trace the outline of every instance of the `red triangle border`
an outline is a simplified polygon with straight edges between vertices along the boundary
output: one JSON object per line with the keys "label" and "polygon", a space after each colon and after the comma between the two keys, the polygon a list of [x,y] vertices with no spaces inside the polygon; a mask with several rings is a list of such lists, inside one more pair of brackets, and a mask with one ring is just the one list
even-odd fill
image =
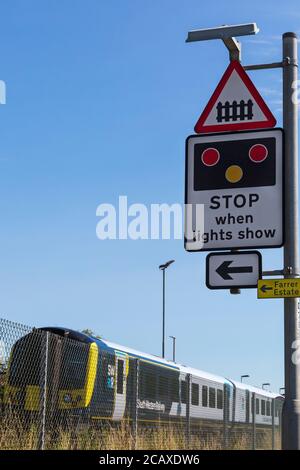
{"label": "red triangle border", "polygon": [[[252,129],[258,129],[271,128],[276,125],[276,120],[275,118],[258,91],[240,63],[241,62],[234,60],[236,61],[231,61],[205,108],[197,122],[194,128],[196,133],[212,133],[216,132]],[[209,125],[205,126],[205,122],[231,75],[234,70],[236,71],[247,88],[265,116],[267,120],[256,122],[242,122],[228,123],[217,125]]]}

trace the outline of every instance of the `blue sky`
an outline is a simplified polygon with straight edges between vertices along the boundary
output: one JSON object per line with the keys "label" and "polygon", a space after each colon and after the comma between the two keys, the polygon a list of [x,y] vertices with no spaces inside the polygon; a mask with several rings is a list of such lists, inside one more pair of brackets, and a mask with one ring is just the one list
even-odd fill
{"label": "blue sky", "polygon": [[[116,203],[119,195],[127,195],[129,203],[183,203],[185,137],[192,133],[195,122],[218,82],[228,62],[227,52],[221,42],[213,41],[202,44],[184,44],[187,31],[195,28],[256,21],[261,30],[258,36],[243,39],[243,64],[281,60],[281,33],[299,30],[300,10],[297,1],[278,2],[253,0],[250,6],[240,1],[215,1],[210,4],[193,0],[55,0],[15,0],[1,4],[0,53],[0,77],[7,85],[7,104],[0,106],[0,207],[1,219],[0,242],[0,316],[31,325],[64,325],[78,329],[87,327],[116,342],[156,354],[161,351],[161,275],[157,265],[171,258],[177,261],[167,272],[167,334],[177,336],[177,357],[180,362],[237,379],[241,374],[248,373],[252,384],[271,382],[273,391],[283,385],[283,305],[281,300],[267,301],[257,300],[254,289],[233,297],[226,292],[209,291],[205,286],[205,254],[185,253],[182,241],[153,240],[133,241],[99,241],[96,236],[96,208],[101,202]],[[252,78],[281,124],[281,71],[277,70],[250,72]],[[282,250],[263,250],[264,269],[279,269],[282,265]],[[171,356],[171,341],[166,352]]]}

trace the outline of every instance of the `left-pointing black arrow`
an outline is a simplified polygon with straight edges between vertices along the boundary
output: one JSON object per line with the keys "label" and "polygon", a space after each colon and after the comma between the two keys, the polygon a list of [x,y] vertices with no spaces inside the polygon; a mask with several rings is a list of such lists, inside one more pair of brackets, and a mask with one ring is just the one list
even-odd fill
{"label": "left-pointing black arrow", "polygon": [[260,290],[264,293],[265,293],[270,290],[273,290],[273,287],[269,287],[266,285],[262,285],[264,286],[261,286]]}
{"label": "left-pointing black arrow", "polygon": [[253,267],[251,266],[246,266],[230,267],[231,263],[232,264],[233,260],[229,260],[231,261],[224,261],[216,270],[217,273],[225,280],[230,280],[234,279],[229,275],[232,274],[245,273],[249,273],[253,272]]}

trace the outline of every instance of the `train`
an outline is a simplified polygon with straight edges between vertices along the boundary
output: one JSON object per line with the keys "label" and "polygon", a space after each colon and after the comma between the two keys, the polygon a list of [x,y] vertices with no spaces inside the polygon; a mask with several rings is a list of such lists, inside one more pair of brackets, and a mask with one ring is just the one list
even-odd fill
{"label": "train", "polygon": [[14,345],[11,351],[4,390],[4,404],[23,410],[31,414],[40,412],[43,389],[52,412],[65,417],[68,413],[90,422],[100,422],[109,421],[113,423],[136,420],[140,423],[148,423],[155,425],[165,423],[186,423],[187,416],[191,425],[210,426],[214,424],[222,426],[226,423],[231,426],[236,425],[266,427],[279,426],[284,396],[240,382],[170,361],[157,356],[145,353],[79,332],[71,329],[58,327],[45,327],[36,329],[19,339]]}

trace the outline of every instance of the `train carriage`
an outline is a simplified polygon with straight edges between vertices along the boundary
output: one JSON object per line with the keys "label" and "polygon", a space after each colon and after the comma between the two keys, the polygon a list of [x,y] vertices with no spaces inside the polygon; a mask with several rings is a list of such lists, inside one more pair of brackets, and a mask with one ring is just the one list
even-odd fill
{"label": "train carriage", "polygon": [[137,417],[139,422],[154,425],[166,423],[184,423],[188,415],[191,425],[214,426],[223,426],[225,422],[232,427],[241,425],[246,426],[254,422],[259,426],[271,427],[279,425],[283,398],[279,395],[232,380],[178,364],[161,358],[65,328],[52,328],[48,327],[34,330],[16,342],[12,349],[6,383],[4,390],[4,403],[8,406],[33,414],[39,412],[42,398],[41,391],[46,389],[47,404],[50,405],[49,416],[65,418],[69,416],[78,417],[85,421],[101,422],[108,421],[117,423],[124,420],[129,421]]}

